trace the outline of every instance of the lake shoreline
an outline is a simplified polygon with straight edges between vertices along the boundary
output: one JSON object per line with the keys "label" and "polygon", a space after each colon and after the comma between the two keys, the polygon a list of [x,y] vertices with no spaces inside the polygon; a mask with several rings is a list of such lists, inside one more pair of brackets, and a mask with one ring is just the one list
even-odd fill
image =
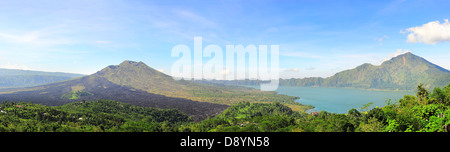
{"label": "lake shoreline", "polygon": [[[354,88],[342,87],[312,87],[290,86],[280,86],[275,92],[286,95],[300,97],[300,99],[294,100],[304,105],[310,105],[314,107],[314,108],[306,110],[307,113],[325,111],[332,113],[336,113],[341,114],[346,113],[353,108],[357,109],[363,107],[363,105],[371,102],[375,103],[369,108],[382,107],[386,105],[386,100],[390,99],[394,101],[401,99],[406,95],[414,95],[415,93],[411,91],[395,91],[389,90],[367,89]],[[258,89],[260,86],[250,85],[243,86]]]}

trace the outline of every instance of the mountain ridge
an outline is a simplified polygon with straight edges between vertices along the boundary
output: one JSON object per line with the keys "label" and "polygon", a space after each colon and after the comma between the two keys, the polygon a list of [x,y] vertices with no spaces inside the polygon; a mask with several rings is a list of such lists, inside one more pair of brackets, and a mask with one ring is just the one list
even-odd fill
{"label": "mountain ridge", "polygon": [[29,87],[41,85],[60,81],[72,79],[78,77],[84,76],[86,75],[80,74],[71,73],[57,72],[52,72],[36,71],[30,70],[12,69],[8,69],[0,68],[0,88],[7,89],[12,88]]}
{"label": "mountain ridge", "polygon": [[[110,65],[96,73],[93,75],[98,75],[104,77],[108,80],[118,85],[131,87],[151,93],[163,95],[168,97],[183,98],[195,101],[206,102],[221,104],[230,105],[243,101],[253,101],[258,102],[277,101],[294,103],[295,97],[286,97],[282,95],[279,95],[275,92],[262,92],[258,90],[241,87],[220,86],[193,82],[188,80],[175,80],[170,76],[156,70],[142,62],[138,62],[126,60],[118,65]],[[287,99],[286,101],[277,98],[281,96]]]}
{"label": "mountain ridge", "polygon": [[[182,93],[183,86],[176,83],[171,76],[165,74],[154,69],[142,62],[138,62],[126,60],[118,65],[110,65],[95,73],[92,75],[96,75],[104,77],[108,80],[116,84],[124,86],[130,86],[139,89],[144,90],[150,93],[162,94],[168,96],[179,97],[173,94],[167,94],[167,91]],[[158,86],[158,90],[157,88],[151,86]]]}
{"label": "mountain ridge", "polygon": [[364,64],[353,69],[340,72],[326,79],[322,85],[332,87],[345,87],[366,88],[377,89],[400,90],[413,90],[419,83],[427,84],[426,87],[431,88],[441,86],[441,84],[446,84],[450,82],[450,71],[447,70],[439,66],[434,64],[423,58],[415,55],[409,52],[399,55],[388,60],[379,65]]}
{"label": "mountain ridge", "polygon": [[178,109],[190,116],[197,121],[202,120],[215,115],[229,107],[227,105],[203,102],[195,101],[189,99],[173,97],[151,91],[139,84],[151,84],[150,88],[157,88],[161,86],[164,88],[161,80],[169,80],[171,77],[157,71],[141,62],[128,61],[127,60],[118,65],[110,65],[93,74],[69,80],[61,81],[43,85],[19,89],[15,89],[0,93],[0,101],[22,101],[54,106],[64,105],[65,104],[84,100],[88,101],[101,100],[113,100],[128,103],[139,106],[167,109]]}
{"label": "mountain ridge", "polygon": [[182,80],[178,81],[169,76],[154,69],[142,62],[138,62],[126,60],[118,65],[110,65],[93,74],[78,78],[33,87],[11,90],[7,92],[0,92],[0,101],[22,101],[55,106],[84,100],[88,101],[99,100],[114,100],[139,106],[160,108],[167,109],[175,108],[180,110],[190,116],[195,120],[202,120],[208,117],[212,117],[224,110],[230,105],[244,101],[255,102],[275,102],[286,103],[294,109],[301,111],[311,108],[311,106],[304,106],[294,101],[299,98],[285,95],[279,95],[275,92],[264,92],[254,89],[238,87],[209,85]]}
{"label": "mountain ridge", "polygon": [[[317,87],[331,87],[354,88],[365,89],[388,90],[405,90],[414,91],[419,83],[423,83],[427,89],[432,89],[435,87],[443,87],[450,82],[450,71],[435,64],[434,64],[423,58],[415,55],[410,52],[407,52],[385,61],[379,65],[374,65],[367,63],[362,64],[352,69],[344,70],[326,78],[317,77],[282,79],[280,77],[279,86],[294,86]],[[255,80],[250,80],[236,80],[230,81],[214,80],[209,82],[218,84],[239,85],[258,85],[262,82],[266,82],[267,81]]]}
{"label": "mountain ridge", "polygon": [[[73,102],[85,100],[87,101],[102,100],[114,100],[140,106],[167,109],[178,109],[190,116],[196,121],[205,119],[209,116],[213,116],[222,111],[229,106],[203,102],[193,101],[188,99],[169,97],[162,95],[150,93],[145,91],[126,86],[122,86],[111,82],[105,78],[97,75],[90,75],[71,80],[54,83],[30,88],[26,88],[29,90],[19,90],[12,92],[0,94],[0,100],[5,101],[21,101],[37,103],[46,105],[57,106]],[[72,97],[73,94],[78,95],[76,98],[68,98],[67,96]]]}

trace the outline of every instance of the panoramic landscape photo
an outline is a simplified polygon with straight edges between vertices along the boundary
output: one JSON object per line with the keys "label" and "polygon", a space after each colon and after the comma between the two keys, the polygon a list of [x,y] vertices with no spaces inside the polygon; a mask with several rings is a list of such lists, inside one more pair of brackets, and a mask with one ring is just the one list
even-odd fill
{"label": "panoramic landscape photo", "polygon": [[[423,1],[418,0],[364,1],[255,0],[173,1],[115,0],[61,1],[51,0],[35,1],[0,1],[0,110],[0,132],[450,132],[450,31],[449,15],[450,2],[437,0]],[[262,138],[261,144],[269,144],[268,139]]]}

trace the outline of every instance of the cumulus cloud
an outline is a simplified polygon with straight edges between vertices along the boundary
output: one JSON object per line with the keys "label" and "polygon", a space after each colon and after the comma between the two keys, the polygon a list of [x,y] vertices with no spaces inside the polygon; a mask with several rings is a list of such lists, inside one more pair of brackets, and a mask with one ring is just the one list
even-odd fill
{"label": "cumulus cloud", "polygon": [[410,33],[407,37],[407,42],[411,43],[415,43],[422,42],[426,44],[434,44],[438,42],[441,42],[450,41],[450,24],[448,20],[448,19],[443,20],[446,22],[442,23],[438,22],[440,21],[435,21],[427,23],[421,26],[413,27],[406,29],[406,33]]}

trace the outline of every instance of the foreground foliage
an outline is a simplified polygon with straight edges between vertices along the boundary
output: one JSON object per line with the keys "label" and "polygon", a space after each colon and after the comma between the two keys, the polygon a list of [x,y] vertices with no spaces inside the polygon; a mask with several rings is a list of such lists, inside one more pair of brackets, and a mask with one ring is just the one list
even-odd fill
{"label": "foreground foliage", "polygon": [[154,132],[171,131],[177,131],[172,127],[179,123],[193,121],[188,116],[176,109],[160,109],[134,106],[129,104],[115,101],[105,100],[98,101],[78,102],[71,103],[61,106],[55,107],[21,102],[17,103],[11,102],[2,102],[0,109],[2,109],[0,115],[0,131],[21,132],[50,132],[59,131],[66,132],[71,131],[92,132],[115,131],[130,131],[137,132],[150,131]]}
{"label": "foreground foliage", "polygon": [[370,110],[366,110],[371,104],[364,105],[360,110],[352,109],[345,114],[330,113],[325,111],[308,113],[292,111],[284,105],[279,103],[268,104],[243,102],[230,107],[215,118],[211,118],[195,124],[191,125],[191,131],[212,131],[225,132],[229,131],[236,132],[314,132],[447,132],[450,128],[450,84],[442,89],[436,87],[431,93],[422,86],[424,85],[418,85],[416,96],[407,95],[396,103],[390,100],[386,101],[387,105],[383,107],[377,107]]}
{"label": "foreground foliage", "polygon": [[71,103],[55,107],[29,103],[2,102],[0,117],[0,131],[28,131],[33,132],[56,131],[81,131],[86,132],[105,131],[120,132],[124,131],[141,132],[232,132],[447,132],[450,126],[450,85],[443,88],[436,88],[431,92],[425,89],[423,85],[419,85],[415,96],[408,95],[396,102],[387,99],[385,107],[377,107],[369,110],[370,104],[365,105],[359,109],[351,109],[345,114],[330,113],[325,111],[309,113],[294,111],[284,103],[277,102],[267,103],[243,102],[235,104],[213,118],[208,118],[199,122],[195,122],[185,114],[175,109],[160,109],[135,106],[117,101],[103,100]]}

